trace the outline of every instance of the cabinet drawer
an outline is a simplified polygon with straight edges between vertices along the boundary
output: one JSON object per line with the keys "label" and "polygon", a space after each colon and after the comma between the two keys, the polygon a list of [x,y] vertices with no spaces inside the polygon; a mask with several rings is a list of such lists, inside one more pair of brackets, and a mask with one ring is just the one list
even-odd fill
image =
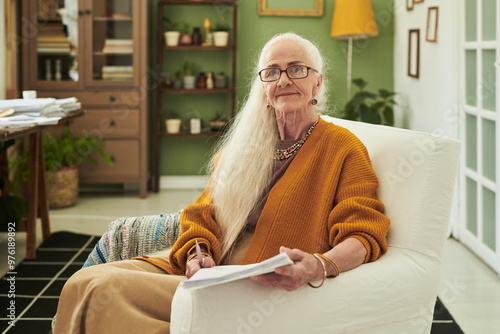
{"label": "cabinet drawer", "polygon": [[88,162],[81,165],[80,170],[80,182],[85,183],[108,183],[137,182],[139,178],[139,161],[139,141],[133,140],[107,140],[105,146],[105,150],[112,158],[114,162],[114,166],[110,166],[103,162],[100,158],[96,158],[98,164],[95,166]]}
{"label": "cabinet drawer", "polygon": [[129,91],[103,91],[67,92],[62,91],[54,92],[55,91],[50,92],[38,91],[37,96],[45,98],[52,97],[60,99],[71,97],[76,97],[82,104],[82,108],[105,106],[137,107],[140,102],[140,93],[137,91],[127,90]]}
{"label": "cabinet drawer", "polygon": [[139,136],[139,110],[135,109],[115,109],[87,109],[84,117],[76,118],[70,128],[75,136],[79,136],[87,134],[92,134],[104,138],[134,138]]}

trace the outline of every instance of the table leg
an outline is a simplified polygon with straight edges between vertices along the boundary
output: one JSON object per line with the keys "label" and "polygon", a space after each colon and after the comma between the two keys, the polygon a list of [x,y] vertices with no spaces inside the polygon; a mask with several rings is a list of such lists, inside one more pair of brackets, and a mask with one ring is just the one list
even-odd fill
{"label": "table leg", "polygon": [[4,187],[1,191],[1,196],[8,196],[10,195],[9,174],[8,161],[7,156],[7,152],[5,152],[0,154],[0,176],[4,181]]}
{"label": "table leg", "polygon": [[38,170],[39,166],[39,145],[41,145],[40,140],[40,131],[37,131],[29,135],[29,165],[28,188],[28,208],[26,232],[26,259],[36,259],[36,226],[38,203],[37,197],[38,193],[38,180],[39,174]]}
{"label": "table leg", "polygon": [[39,158],[38,169],[39,173],[38,176],[39,180],[38,189],[38,203],[40,210],[41,219],[42,227],[43,240],[47,240],[51,236],[50,227],[49,213],[47,196],[45,159],[44,156],[43,141],[40,133],[38,149],[39,149]]}

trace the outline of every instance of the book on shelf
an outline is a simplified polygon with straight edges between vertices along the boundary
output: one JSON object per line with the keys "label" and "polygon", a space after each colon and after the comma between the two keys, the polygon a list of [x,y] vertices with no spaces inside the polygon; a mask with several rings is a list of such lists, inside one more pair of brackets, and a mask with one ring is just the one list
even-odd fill
{"label": "book on shelf", "polygon": [[69,46],[67,47],[37,47],[37,52],[42,54],[47,53],[65,53],[69,54],[70,52],[70,48]]}
{"label": "book on shelf", "polygon": [[102,52],[105,53],[133,53],[133,40],[131,39],[106,39],[105,42],[104,47]]}
{"label": "book on shelf", "polygon": [[133,71],[133,66],[127,66],[111,65],[107,65],[102,67],[102,72],[105,73],[132,73]]}
{"label": "book on shelf", "polygon": [[105,42],[105,46],[108,45],[128,45],[132,46],[133,44],[133,40],[131,39],[106,39]]}
{"label": "book on shelf", "polygon": [[102,75],[102,79],[107,80],[129,80],[133,79],[133,74],[131,73],[103,73]]}

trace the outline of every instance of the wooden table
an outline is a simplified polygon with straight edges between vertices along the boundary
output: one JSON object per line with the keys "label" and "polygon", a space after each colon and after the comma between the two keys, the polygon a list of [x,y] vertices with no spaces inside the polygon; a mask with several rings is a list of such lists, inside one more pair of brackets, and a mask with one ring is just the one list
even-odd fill
{"label": "wooden table", "polygon": [[36,223],[38,208],[40,208],[40,212],[42,227],[43,240],[47,240],[51,236],[48,206],[46,191],[46,183],[45,162],[42,138],[42,130],[46,129],[52,126],[61,126],[68,125],[76,118],[84,115],[84,111],[81,110],[73,112],[59,120],[58,125],[42,125],[24,128],[8,129],[0,129],[0,141],[5,141],[17,138],[23,136],[29,135],[29,169],[27,202],[28,200],[28,208],[26,230],[27,235],[26,248],[26,259],[36,259]]}

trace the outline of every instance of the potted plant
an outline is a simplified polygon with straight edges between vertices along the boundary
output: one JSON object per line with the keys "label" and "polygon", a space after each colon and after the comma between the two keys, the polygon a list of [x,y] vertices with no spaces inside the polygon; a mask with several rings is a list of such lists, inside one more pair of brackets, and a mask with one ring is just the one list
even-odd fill
{"label": "potted plant", "polygon": [[228,45],[228,41],[230,28],[229,26],[223,23],[219,22],[216,26],[216,27],[213,33],[214,43],[214,45],[219,47],[223,47]]}
{"label": "potted plant", "polygon": [[192,43],[192,37],[190,33],[190,26],[188,23],[184,23],[183,32],[180,38],[180,44],[183,45],[191,45]]}
{"label": "potted plant", "polygon": [[184,64],[184,88],[187,89],[194,89],[195,87],[195,77],[192,73],[192,71],[193,63],[186,61]]}
{"label": "potted plant", "polygon": [[227,131],[228,119],[227,115],[219,113],[217,113],[217,115],[211,120],[209,122],[210,127],[212,131],[217,131],[215,132],[223,131]]}
{"label": "potted plant", "polygon": [[167,116],[167,118],[165,122],[166,126],[166,129],[167,133],[171,134],[175,134],[180,132],[180,129],[182,121],[180,117],[179,117],[177,113],[170,111]]}
{"label": "potted plant", "polygon": [[[114,164],[111,158],[104,150],[104,139],[88,134],[78,138],[74,138],[68,126],[64,127],[62,136],[58,139],[54,137],[48,132],[43,134],[43,144],[45,160],[45,164],[47,172],[47,196],[49,208],[63,208],[76,204],[78,197],[78,171],[81,164],[88,161],[96,166],[97,162],[93,155],[95,153],[106,163],[111,166]],[[16,168],[16,178],[28,181],[28,172],[29,150],[27,149],[15,159],[12,162],[11,166]]]}
{"label": "potted plant", "polygon": [[166,30],[165,35],[166,45],[169,46],[177,46],[179,42],[180,32],[175,30],[179,23],[171,21],[168,17],[164,17],[163,20],[167,25],[167,32]]}
{"label": "potted plant", "polygon": [[350,120],[362,121],[367,123],[380,124],[392,126],[394,125],[394,117],[393,106],[397,103],[393,100],[393,96],[397,93],[383,89],[379,89],[378,94],[365,91],[364,88],[368,83],[360,78],[352,80],[353,84],[358,87],[358,90],[349,102],[347,102],[343,111],[342,112],[342,118]]}

